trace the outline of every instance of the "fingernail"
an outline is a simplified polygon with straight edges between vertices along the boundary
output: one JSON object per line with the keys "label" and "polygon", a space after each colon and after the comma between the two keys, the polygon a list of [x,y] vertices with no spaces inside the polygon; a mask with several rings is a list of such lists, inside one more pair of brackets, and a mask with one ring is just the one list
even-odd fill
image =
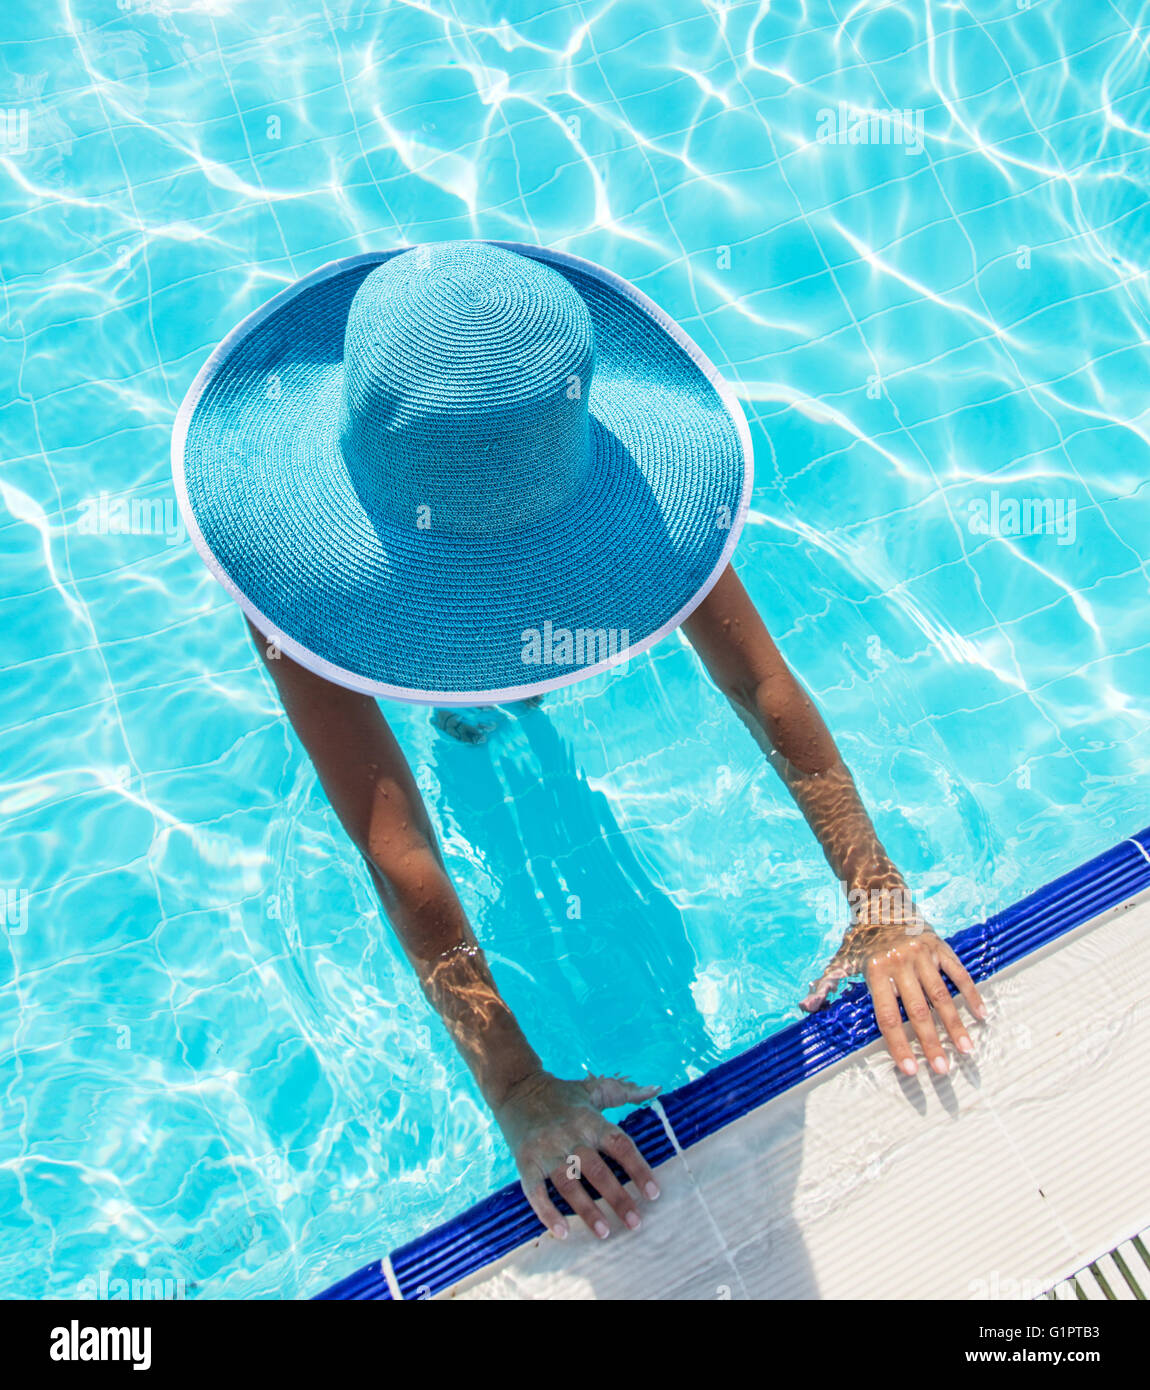
{"label": "fingernail", "polygon": [[641,1226],[641,1220],[638,1214],[632,1210],[626,1213],[624,1220],[629,1229],[636,1230]]}
{"label": "fingernail", "polygon": [[660,1189],[654,1181],[646,1183],[645,1192],[648,1199],[653,1200],[657,1199],[660,1194]]}
{"label": "fingernail", "polygon": [[981,1004],[974,1009],[974,1011],[977,1018],[981,1021],[986,1021],[988,1014],[986,1006]]}
{"label": "fingernail", "polygon": [[934,1069],[939,1075],[943,1075],[947,1073],[949,1069],[949,1065],[945,1056],[940,1055],[934,1058],[932,1065]]}
{"label": "fingernail", "polygon": [[568,1229],[565,1223],[559,1221],[551,1228],[551,1232],[554,1237],[561,1240],[566,1239],[568,1234]]}
{"label": "fingernail", "polygon": [[973,1044],[971,1039],[966,1035],[962,1035],[958,1040],[957,1046],[961,1052],[968,1054],[973,1051]]}
{"label": "fingernail", "polygon": [[601,1239],[606,1239],[609,1235],[609,1229],[607,1225],[604,1221],[600,1220],[595,1222],[594,1227],[594,1233]]}
{"label": "fingernail", "polygon": [[901,1070],[908,1076],[912,1076],[916,1074],[917,1070],[917,1062],[912,1058],[906,1058],[899,1064]]}

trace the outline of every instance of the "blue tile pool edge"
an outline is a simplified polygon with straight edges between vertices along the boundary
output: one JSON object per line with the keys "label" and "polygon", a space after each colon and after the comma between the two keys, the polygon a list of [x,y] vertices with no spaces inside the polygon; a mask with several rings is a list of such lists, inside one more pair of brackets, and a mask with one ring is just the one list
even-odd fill
{"label": "blue tile pool edge", "polygon": [[[715,1066],[703,1076],[660,1097],[662,1109],[680,1146],[691,1146],[778,1095],[872,1042],[879,1036],[865,986],[860,981],[818,1014],[807,1015],[736,1057]],[[1003,910],[947,939],[976,982],[981,981],[1093,918],[1150,888],[1150,831],[1150,826]],[[362,1268],[314,1297],[319,1300],[364,1301],[428,1299],[544,1232],[517,1183],[511,1183],[445,1223]],[[672,1156],[675,1150],[657,1113],[648,1107],[629,1114],[621,1123],[654,1168]]]}

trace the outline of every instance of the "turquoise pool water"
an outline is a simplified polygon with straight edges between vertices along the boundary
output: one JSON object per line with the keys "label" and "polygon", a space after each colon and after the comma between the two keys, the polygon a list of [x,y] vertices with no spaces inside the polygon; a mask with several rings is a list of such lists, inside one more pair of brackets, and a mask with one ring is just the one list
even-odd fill
{"label": "turquoise pool water", "polygon": [[[3,310],[3,692],[0,869],[8,924],[0,940],[0,1295],[76,1296],[115,1279],[166,1278],[189,1296],[308,1295],[512,1178],[511,1162],[380,919],[373,896],[256,666],[241,620],[175,525],[167,450],[174,409],[212,345],[261,300],[326,260],[397,242],[479,235],[547,243],[614,266],[680,319],[737,388],[755,437],[758,487],[736,564],[787,655],[818,698],[892,851],[944,930],[998,907],[1145,824],[1148,533],[1146,4],[679,4],[281,3],[54,2],[0,19]],[[450,864],[507,996],[553,1070],[612,1069],[672,1087],[783,1024],[838,936],[828,875],[805,825],[678,636],[616,677],[562,692],[479,750],[446,742],[414,708],[387,709],[437,818]]]}

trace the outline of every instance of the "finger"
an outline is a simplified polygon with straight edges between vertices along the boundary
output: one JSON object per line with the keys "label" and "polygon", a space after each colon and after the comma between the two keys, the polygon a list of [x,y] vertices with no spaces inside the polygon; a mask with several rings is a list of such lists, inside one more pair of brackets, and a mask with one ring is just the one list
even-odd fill
{"label": "finger", "polygon": [[621,1185],[597,1151],[588,1149],[578,1151],[582,1161],[582,1176],[611,1207],[625,1226],[632,1230],[638,1229],[641,1224],[640,1216],[630,1195]]}
{"label": "finger", "polygon": [[654,1097],[661,1089],[658,1085],[642,1087],[636,1085],[623,1076],[600,1076],[588,1075],[583,1082],[589,1102],[598,1109],[605,1109],[628,1104],[641,1103]]}
{"label": "finger", "polygon": [[958,989],[962,997],[974,1016],[981,1021],[985,1021],[987,1017],[986,1006],[970,975],[950,946],[940,941],[938,948],[938,957],[943,970]]}
{"label": "finger", "polygon": [[567,1239],[568,1227],[563,1217],[550,1199],[545,1180],[541,1178],[534,1184],[525,1179],[521,1183],[525,1196],[536,1215],[553,1236],[559,1239]]}
{"label": "finger", "polygon": [[583,1220],[590,1231],[600,1239],[606,1239],[609,1234],[609,1227],[598,1207],[578,1179],[569,1177],[566,1165],[554,1169],[551,1175],[551,1181],[571,1207],[574,1213]]}
{"label": "finger", "polygon": [[909,1076],[916,1075],[917,1065],[905,1033],[893,984],[887,974],[876,971],[867,978],[875,1011],[876,1021],[891,1056],[900,1071]]}
{"label": "finger", "polygon": [[895,978],[895,986],[900,996],[909,1021],[917,1036],[929,1064],[937,1074],[942,1075],[948,1073],[949,1065],[936,1030],[930,1006],[912,966],[908,964],[902,966]]}
{"label": "finger", "polygon": [[802,1000],[800,1005],[806,1012],[814,1012],[821,1008],[841,981],[846,978],[848,972],[844,969],[834,967],[833,963],[813,985],[811,993]]}
{"label": "finger", "polygon": [[926,997],[958,1050],[965,1054],[973,1051],[973,1045],[937,964],[924,953],[917,962],[918,976]]}
{"label": "finger", "polygon": [[659,1196],[659,1187],[651,1169],[630,1137],[619,1126],[607,1125],[599,1141],[599,1148],[617,1163],[648,1199],[653,1200]]}

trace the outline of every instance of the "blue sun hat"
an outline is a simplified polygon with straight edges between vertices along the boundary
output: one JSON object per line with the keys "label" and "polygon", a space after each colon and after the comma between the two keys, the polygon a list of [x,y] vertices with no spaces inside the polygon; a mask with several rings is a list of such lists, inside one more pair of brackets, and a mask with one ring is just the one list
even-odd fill
{"label": "blue sun hat", "polygon": [[552,689],[620,664],[678,626],[705,597],[729,561],[745,518],[752,481],[751,439],[741,410],[725,381],[689,337],[638,289],[611,272],[573,256],[513,242],[455,241],[357,256],[326,265],[279,294],[240,324],[211,355],[179,408],[172,441],[173,478],[188,531],[209,567],[262,633],[295,661],[344,687],[409,702],[454,705],[507,702]]}

